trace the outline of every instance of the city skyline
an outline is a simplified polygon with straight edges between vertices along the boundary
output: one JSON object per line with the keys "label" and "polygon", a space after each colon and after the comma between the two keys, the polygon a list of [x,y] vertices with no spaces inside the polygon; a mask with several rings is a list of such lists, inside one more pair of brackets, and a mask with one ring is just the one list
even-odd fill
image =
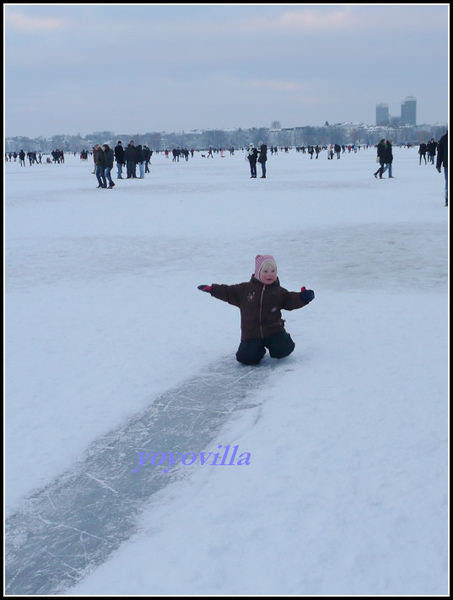
{"label": "city skyline", "polygon": [[[447,123],[448,114],[448,4],[426,5],[143,5],[35,5],[8,4],[4,6],[5,42],[4,130],[6,136],[50,136],[64,133],[85,135],[92,131],[175,131],[269,127],[273,121],[280,121],[283,127],[348,122],[374,123],[375,98],[385,98],[390,105],[396,105],[409,93],[417,97],[418,123]],[[420,35],[424,42],[420,53]]]}
{"label": "city skyline", "polygon": [[389,111],[389,105],[386,103],[380,103],[376,105],[376,116],[375,123],[377,126],[382,125],[386,125],[397,119],[401,125],[417,125],[417,99],[413,96],[407,96],[401,103],[400,112],[400,116],[396,118],[396,115],[391,115]]}

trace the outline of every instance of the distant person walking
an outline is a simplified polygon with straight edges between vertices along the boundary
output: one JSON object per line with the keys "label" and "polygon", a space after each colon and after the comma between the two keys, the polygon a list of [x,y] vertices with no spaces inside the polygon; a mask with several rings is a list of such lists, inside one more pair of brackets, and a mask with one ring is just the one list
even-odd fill
{"label": "distant person walking", "polygon": [[143,151],[145,166],[145,173],[150,173],[150,171],[149,166],[153,151],[148,148],[148,146],[144,145],[143,147]]}
{"label": "distant person walking", "polygon": [[101,147],[104,153],[105,165],[104,177],[105,176],[106,183],[109,182],[108,188],[111,189],[115,186],[111,176],[111,171],[114,165],[114,151],[110,148],[108,144],[105,144]]}
{"label": "distant person walking", "polygon": [[422,157],[424,160],[425,165],[427,164],[426,157],[427,149],[427,145],[423,140],[420,144],[418,153],[419,153],[420,158],[419,159],[419,165],[421,165]]}
{"label": "distant person walking", "polygon": [[377,147],[377,161],[379,162],[380,166],[378,170],[374,173],[374,177],[382,179],[385,164],[386,152],[386,143],[385,139],[381,139]]}
{"label": "distant person walking", "polygon": [[98,183],[98,188],[106,188],[107,186],[105,176],[105,157],[102,148],[98,143],[93,148],[93,156],[95,167],[95,173]]}
{"label": "distant person walking", "polygon": [[384,167],[383,174],[388,170],[389,174],[388,177],[390,178],[394,178],[392,174],[392,166],[393,160],[392,143],[393,141],[394,140],[390,139],[386,141],[386,148],[384,158],[384,162],[385,166]]}
{"label": "distant person walking", "polygon": [[444,171],[445,181],[445,206],[448,206],[448,131],[440,138],[437,149],[437,155],[436,168],[440,174],[443,166]]}
{"label": "distant person walking", "polygon": [[257,174],[256,173],[256,166],[258,155],[257,149],[255,148],[253,143],[250,143],[246,154],[246,158],[249,162],[250,168],[251,178],[256,178]]}

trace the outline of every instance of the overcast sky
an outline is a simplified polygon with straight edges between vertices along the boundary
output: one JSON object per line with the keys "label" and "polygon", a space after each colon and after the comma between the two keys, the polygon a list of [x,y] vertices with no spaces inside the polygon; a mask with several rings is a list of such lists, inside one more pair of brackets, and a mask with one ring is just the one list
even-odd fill
{"label": "overcast sky", "polygon": [[401,103],[408,95],[417,97],[417,124],[448,122],[448,38],[449,4],[280,5],[73,4],[51,5],[4,4],[5,44],[5,136],[50,136],[63,133],[84,135],[103,130],[132,134],[159,131],[268,127],[276,120],[284,127],[346,122],[374,123],[377,103],[387,103],[391,116],[400,116]]}

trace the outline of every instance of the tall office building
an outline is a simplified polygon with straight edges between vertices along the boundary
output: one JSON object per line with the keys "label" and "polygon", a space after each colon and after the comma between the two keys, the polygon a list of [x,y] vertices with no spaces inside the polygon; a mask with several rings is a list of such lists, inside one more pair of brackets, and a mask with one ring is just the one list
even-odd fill
{"label": "tall office building", "polygon": [[401,105],[401,125],[416,125],[416,98],[412,96],[407,97]]}
{"label": "tall office building", "polygon": [[388,104],[381,103],[377,105],[376,106],[376,124],[377,126],[384,125],[388,125],[389,123],[389,108]]}

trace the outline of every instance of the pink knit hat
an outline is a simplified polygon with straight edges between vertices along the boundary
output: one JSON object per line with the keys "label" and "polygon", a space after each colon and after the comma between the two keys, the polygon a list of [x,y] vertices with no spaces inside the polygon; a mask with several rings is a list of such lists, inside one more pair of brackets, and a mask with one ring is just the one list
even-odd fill
{"label": "pink knit hat", "polygon": [[259,278],[261,268],[262,268],[263,264],[268,262],[271,263],[277,267],[276,262],[273,256],[271,255],[257,255],[255,258],[255,278],[259,280],[260,280],[260,276]]}

